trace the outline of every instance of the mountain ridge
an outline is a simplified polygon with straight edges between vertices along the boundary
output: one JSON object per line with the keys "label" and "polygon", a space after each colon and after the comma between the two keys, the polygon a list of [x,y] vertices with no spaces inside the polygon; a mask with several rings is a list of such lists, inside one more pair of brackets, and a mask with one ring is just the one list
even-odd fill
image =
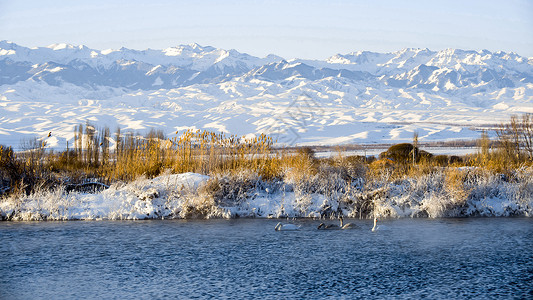
{"label": "mountain ridge", "polygon": [[0,42],[0,143],[16,143],[15,138],[28,138],[53,130],[58,133],[56,141],[50,141],[50,145],[63,145],[71,138],[74,125],[88,121],[140,131],[161,127],[167,134],[183,128],[205,129],[243,135],[271,134],[290,144],[392,143],[410,140],[414,131],[419,131],[420,138],[428,140],[471,139],[480,135],[475,129],[481,124],[496,124],[517,113],[533,112],[533,60],[514,53],[450,49],[438,51],[409,48],[387,53],[360,51],[334,55],[325,60],[286,59],[273,55],[260,58],[233,49],[229,50],[195,44],[181,45],[159,50],[136,50],[124,48],[113,50],[94,50],[82,45],[56,44],[45,47],[29,48],[5,41]]}
{"label": "mountain ridge", "polygon": [[[161,50],[135,50],[124,48],[117,50],[96,50],[81,46],[62,44],[54,44],[47,47],[27,48],[3,40],[0,44],[0,59],[3,63],[0,70],[10,78],[17,80],[26,80],[38,73],[36,80],[46,80],[47,73],[55,73],[51,76],[55,79],[59,77],[68,82],[75,83],[67,74],[80,78],[83,74],[71,74],[82,69],[89,73],[87,66],[108,79],[114,76],[109,71],[136,73],[134,78],[140,81],[143,74],[152,82],[156,79],[149,76],[158,75],[166,88],[176,87],[221,80],[220,76],[233,78],[244,75],[250,76],[250,72],[274,64],[284,63],[283,67],[272,70],[270,79],[275,80],[290,77],[286,69],[291,68],[292,74],[310,79],[328,76],[354,76],[354,72],[363,72],[352,78],[357,80],[368,79],[369,74],[375,77],[386,76],[383,80],[386,85],[410,87],[425,84],[424,88],[446,88],[446,80],[451,80],[453,85],[478,85],[482,82],[489,82],[494,79],[500,81],[500,86],[511,87],[522,81],[533,83],[532,60],[512,53],[453,49],[437,51],[409,48],[387,53],[360,51],[343,55],[337,54],[323,61],[294,59],[288,61],[278,56],[270,55],[263,59],[233,50],[226,50],[194,44],[171,47]],[[124,84],[145,90],[151,89],[151,84],[144,83],[122,82],[113,83],[89,80],[95,76],[90,76],[83,84],[94,85],[110,85],[116,87]],[[467,74],[468,80],[455,80],[461,74]],[[57,68],[47,69],[42,67],[47,64],[55,64]],[[437,77],[443,73],[448,75],[444,82]],[[49,80],[48,84],[57,84],[55,80]],[[18,73],[9,73],[16,68]],[[36,72],[39,67],[42,71]]]}

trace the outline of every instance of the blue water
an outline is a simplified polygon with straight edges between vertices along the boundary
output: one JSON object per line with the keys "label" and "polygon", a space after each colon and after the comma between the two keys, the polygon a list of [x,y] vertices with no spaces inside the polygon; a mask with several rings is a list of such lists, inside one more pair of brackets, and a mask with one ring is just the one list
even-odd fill
{"label": "blue water", "polygon": [[533,218],[481,218],[477,219],[407,219],[383,221],[389,231],[371,232],[371,220],[349,220],[359,225],[362,229],[330,231],[316,231],[319,221],[295,221],[303,226],[298,232],[277,232],[273,229],[278,220],[243,219],[239,220],[143,221],[0,222],[0,298],[7,299],[153,298],[267,298],[271,299],[332,298],[338,299],[377,298],[528,298],[533,299]]}

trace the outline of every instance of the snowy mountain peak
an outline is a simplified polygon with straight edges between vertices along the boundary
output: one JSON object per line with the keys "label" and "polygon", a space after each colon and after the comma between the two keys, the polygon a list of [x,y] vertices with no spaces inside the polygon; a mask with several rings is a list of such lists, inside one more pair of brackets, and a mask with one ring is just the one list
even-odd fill
{"label": "snowy mountain peak", "polygon": [[54,50],[54,51],[68,49],[74,49],[79,48],[75,46],[70,44],[62,43],[58,43],[60,44],[52,44],[46,47],[47,48]]}
{"label": "snowy mountain peak", "polygon": [[0,49],[4,49],[9,50],[13,48],[14,47],[18,46],[18,45],[10,41],[6,40],[0,40]]}
{"label": "snowy mountain peak", "polygon": [[399,57],[407,55],[410,56],[415,56],[419,54],[419,53],[426,54],[430,54],[434,53],[427,48],[405,48],[398,51],[393,52],[391,53]]}
{"label": "snowy mountain peak", "polygon": [[172,132],[186,128],[218,130],[235,134],[278,134],[278,139],[300,139],[300,143],[335,144],[353,142],[383,142],[410,141],[414,128],[420,128],[421,138],[433,140],[452,138],[477,138],[477,132],[470,130],[478,125],[504,121],[511,114],[533,111],[533,59],[522,57],[514,53],[449,49],[434,51],[427,49],[409,48],[387,53],[360,51],[335,55],[324,61],[295,59],[287,61],[275,54],[260,58],[232,49],[228,50],[195,44],[181,45],[160,50],[151,49],[137,50],[127,48],[100,50],[66,44],[56,44],[45,47],[29,48],[0,40],[0,117],[0,143],[15,145],[21,137],[28,137],[28,126],[54,132],[65,141],[72,137],[72,126],[91,120],[103,125],[141,131],[153,127]]}
{"label": "snowy mountain peak", "polygon": [[190,56],[195,54],[204,53],[209,53],[218,50],[220,50],[213,47],[209,46],[204,47],[196,43],[190,43],[192,44],[180,45],[164,49],[163,52],[168,56],[181,56],[179,55]]}
{"label": "snowy mountain peak", "polygon": [[[199,52],[204,51],[211,51],[215,48],[209,46],[207,47],[203,47],[197,43],[191,43],[186,45],[188,46],[188,47],[194,50]],[[185,46],[180,46],[183,47]]]}

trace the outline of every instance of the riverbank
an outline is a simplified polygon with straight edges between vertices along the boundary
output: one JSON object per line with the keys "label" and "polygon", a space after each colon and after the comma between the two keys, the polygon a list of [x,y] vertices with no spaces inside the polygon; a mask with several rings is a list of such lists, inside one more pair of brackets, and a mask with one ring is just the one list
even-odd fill
{"label": "riverbank", "polygon": [[108,128],[97,130],[90,124],[76,127],[74,148],[58,153],[46,151],[45,143],[34,143],[32,150],[16,153],[12,148],[0,146],[0,220],[182,219],[199,218],[336,218],[342,216],[350,218],[450,217],[501,216],[533,216],[533,154],[531,128],[532,115],[524,115],[520,121],[516,116],[496,131],[499,140],[492,142],[485,132],[476,143],[479,149],[474,155],[436,155],[420,148],[416,133],[412,143],[395,144],[377,156],[355,155],[340,150],[334,155],[319,158],[313,148],[305,147],[276,149],[272,138],[265,135],[254,137],[240,137],[205,131],[189,131],[171,138],[155,130],[144,137],[116,130],[114,151],[110,145],[111,136]]}
{"label": "riverbank", "polygon": [[333,170],[320,172],[307,176],[288,173],[285,178],[265,181],[256,173],[246,172],[208,176],[195,173],[165,174],[150,179],[142,177],[129,183],[116,183],[101,191],[88,192],[82,191],[66,191],[65,187],[34,192],[28,195],[15,195],[3,199],[0,203],[0,216],[1,220],[24,221],[53,220],[115,220],[217,218],[334,218],[342,216],[349,218],[398,218],[487,217],[533,216],[533,168],[518,170],[510,177],[473,168],[461,168],[447,169],[443,168],[430,173],[393,180],[388,179],[385,175],[379,179],[354,181]]}

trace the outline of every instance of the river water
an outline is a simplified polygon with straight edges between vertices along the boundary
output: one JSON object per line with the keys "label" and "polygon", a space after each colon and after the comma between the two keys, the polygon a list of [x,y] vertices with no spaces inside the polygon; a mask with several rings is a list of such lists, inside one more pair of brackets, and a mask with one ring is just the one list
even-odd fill
{"label": "river water", "polygon": [[227,298],[310,299],[405,298],[447,299],[452,298],[533,298],[533,218],[470,218],[466,219],[404,219],[382,221],[388,229],[371,233],[371,220],[352,220],[360,229],[324,231],[315,229],[321,221],[300,220],[292,221],[303,226],[299,231],[273,231],[278,220],[259,219],[205,220],[24,222],[0,222],[0,299],[60,299],[103,298],[107,299],[142,298],[146,299],[169,298]]}

